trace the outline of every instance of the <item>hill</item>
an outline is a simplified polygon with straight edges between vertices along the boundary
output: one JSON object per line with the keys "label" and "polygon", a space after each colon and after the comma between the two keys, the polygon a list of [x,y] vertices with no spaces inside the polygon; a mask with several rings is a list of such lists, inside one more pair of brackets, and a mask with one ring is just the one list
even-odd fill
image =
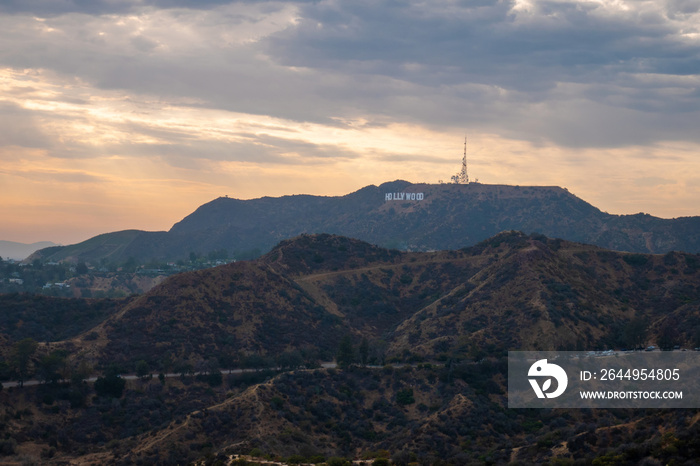
{"label": "hill", "polygon": [[483,362],[463,364],[451,374],[448,368],[433,366],[375,369],[297,371],[280,375],[265,383],[258,384],[207,409],[196,410],[179,422],[175,420],[157,434],[143,434],[131,450],[126,444],[114,449],[107,458],[120,458],[123,464],[176,464],[177,460],[201,458],[201,464],[244,464],[227,462],[231,454],[252,454],[297,463],[303,461],[316,463],[336,456],[334,464],[345,464],[336,457],[362,458],[370,465],[376,457],[391,457],[394,465],[582,464],[693,464],[700,452],[698,415],[692,410],[676,410],[669,412],[658,410],[505,410],[504,360],[488,360]]}
{"label": "hill", "polygon": [[18,341],[28,337],[39,341],[50,342],[65,340],[76,336],[100,323],[127,303],[128,299],[117,300],[113,299],[80,299],[51,297],[25,293],[0,294],[0,335],[7,337],[9,341]]}
{"label": "hill", "polygon": [[[48,379],[57,362],[70,382],[1,391],[1,450],[5,455],[41,451],[44,462],[86,464],[180,464],[198,459],[207,464],[227,464],[230,454],[250,453],[309,459],[320,456],[375,457],[387,450],[397,463],[450,464],[543,464],[600,458],[600,464],[687,463],[698,456],[698,410],[507,410],[506,350],[602,349],[654,344],[663,347],[700,345],[700,255],[675,252],[658,255],[616,252],[585,244],[507,231],[474,246],[453,251],[405,252],[384,249],[362,241],[328,234],[304,235],[283,242],[258,259],[172,276],[145,294],[120,303],[84,306],[76,311],[102,321],[90,328],[64,326],[65,341],[40,346],[30,365]],[[332,360],[338,353],[339,342],[349,340],[358,367],[341,370],[319,368],[319,362]],[[120,381],[115,372],[142,373],[140,380]],[[93,369],[102,377],[94,386],[81,381]],[[146,372],[177,373],[181,376],[150,380]],[[41,319],[50,320],[49,301],[41,301]],[[230,368],[262,369],[235,374],[221,373]],[[1,339],[7,346],[24,334],[10,334]],[[9,333],[16,319],[4,327]]]}
{"label": "hill", "polygon": [[133,257],[143,263],[152,260],[178,260],[190,255],[224,251],[237,258],[257,257],[281,241],[306,233],[331,233],[358,239],[387,248],[422,251],[454,249],[473,245],[505,230],[533,232],[621,251],[652,253],[663,253],[673,250],[700,253],[700,217],[661,219],[644,214],[628,215],[612,215],[603,212],[559,187],[528,187],[476,184],[412,184],[402,180],[368,187],[347,195],[338,197],[301,195],[245,200],[219,198],[200,207],[166,232],[126,231],[106,234],[75,245],[39,251],[36,256],[46,260],[85,261],[94,264],[106,261],[121,263]]}
{"label": "hill", "polygon": [[[357,345],[363,337],[369,340],[374,361],[420,361],[469,354],[490,348],[489,352],[513,349],[565,350],[619,348],[650,342],[692,346],[700,346],[700,257],[676,252],[659,255],[619,253],[588,245],[509,231],[470,248],[453,251],[410,253],[387,250],[359,241],[332,235],[305,235],[283,242],[259,260],[239,262],[171,277],[145,294],[131,300],[123,308],[70,343],[99,364],[119,363],[131,369],[139,359],[160,370],[172,370],[171,364],[206,360],[216,353],[226,367],[236,367],[248,356],[272,358],[289,351],[315,360],[332,358],[342,335],[352,335]],[[643,341],[638,343],[630,333],[631,322],[645,322]],[[669,338],[667,329],[675,329]]]}

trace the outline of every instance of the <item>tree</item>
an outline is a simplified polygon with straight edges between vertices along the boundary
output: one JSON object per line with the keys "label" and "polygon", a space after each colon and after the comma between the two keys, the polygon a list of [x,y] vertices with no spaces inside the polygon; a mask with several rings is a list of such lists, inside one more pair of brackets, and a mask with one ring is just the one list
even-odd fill
{"label": "tree", "polygon": [[301,354],[298,350],[293,350],[291,351],[285,351],[278,356],[277,357],[277,364],[282,370],[291,369],[295,369],[301,366],[304,362],[303,358]]}
{"label": "tree", "polygon": [[133,257],[129,257],[126,262],[122,265],[122,269],[126,272],[130,272],[131,273],[135,272],[138,266],[138,264],[135,258]]}
{"label": "tree", "polygon": [[106,370],[103,377],[98,377],[94,385],[94,389],[99,396],[107,396],[117,398],[121,397],[127,381],[120,377],[121,369],[117,364],[111,364]]}
{"label": "tree", "polygon": [[326,464],[329,466],[348,466],[352,464],[351,461],[345,458],[341,457],[332,457],[327,460]]}
{"label": "tree", "polygon": [[396,399],[397,403],[403,405],[407,405],[415,403],[413,389],[407,388],[397,392]]}
{"label": "tree", "polygon": [[396,452],[392,457],[391,460],[394,465],[401,466],[406,466],[410,463],[411,459],[411,455],[409,452],[401,450],[403,451]]}
{"label": "tree", "polygon": [[6,361],[2,359],[0,359],[0,381],[5,380],[10,380],[12,372],[12,368],[10,364]]}
{"label": "tree", "polygon": [[115,398],[120,398],[127,382],[117,374],[110,374],[103,377],[98,377],[94,385],[96,393],[100,396],[107,396]]}
{"label": "tree", "polygon": [[223,377],[222,373],[218,370],[210,372],[207,376],[206,374],[206,380],[208,384],[212,387],[214,387],[221,386],[223,382]]}
{"label": "tree", "polygon": [[625,327],[623,331],[623,343],[630,348],[643,347],[646,343],[648,324],[645,318],[637,317],[639,318],[632,319]]}
{"label": "tree", "polygon": [[367,365],[368,360],[369,356],[369,345],[368,341],[366,337],[363,337],[359,347],[359,351],[360,361],[363,366]]}
{"label": "tree", "polygon": [[66,364],[65,354],[61,351],[55,351],[50,354],[43,356],[39,361],[38,367],[41,378],[47,383],[57,383],[61,378],[61,370]]}
{"label": "tree", "polygon": [[207,374],[217,373],[220,372],[220,365],[218,359],[215,357],[210,357],[205,363],[203,369],[203,371]]}
{"label": "tree", "polygon": [[670,320],[666,320],[660,329],[657,338],[657,343],[659,347],[663,350],[669,350],[673,348],[679,342],[678,325],[671,321]]}
{"label": "tree", "polygon": [[72,371],[71,379],[71,383],[76,386],[80,386],[83,382],[93,374],[94,368],[86,361],[81,361],[76,368]]}
{"label": "tree", "polygon": [[31,359],[38,347],[38,343],[32,338],[26,338],[14,344],[12,354],[13,358],[13,362],[19,377],[20,387],[23,387],[24,380],[28,376]]}
{"label": "tree", "polygon": [[354,356],[354,352],[350,335],[345,335],[341,340],[339,345],[338,352],[336,357],[337,363],[339,368],[345,369],[349,367],[355,360]]}
{"label": "tree", "polygon": [[136,375],[143,380],[144,379],[150,374],[150,368],[148,364],[145,360],[139,360],[136,364]]}
{"label": "tree", "polygon": [[76,273],[82,275],[87,274],[89,270],[86,264],[86,263],[81,261],[81,262],[78,263],[76,267]]}

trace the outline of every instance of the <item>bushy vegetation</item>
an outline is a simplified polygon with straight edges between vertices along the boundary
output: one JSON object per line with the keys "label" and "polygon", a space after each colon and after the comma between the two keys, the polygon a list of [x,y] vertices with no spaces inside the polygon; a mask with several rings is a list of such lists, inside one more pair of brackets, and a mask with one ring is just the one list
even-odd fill
{"label": "bushy vegetation", "polygon": [[12,293],[8,294],[0,294],[0,333],[13,341],[18,341],[25,338],[32,338],[38,341],[45,341],[49,342],[69,339],[93,327],[129,301],[123,300],[92,300],[65,298],[58,298],[26,293]]}
{"label": "bushy vegetation", "polygon": [[[291,241],[261,260],[175,276],[148,294],[125,301],[52,299],[25,295],[0,296],[8,310],[0,320],[4,346],[0,377],[41,381],[41,385],[0,391],[0,454],[14,455],[26,443],[42,444],[43,458],[73,458],[97,451],[107,454],[114,464],[174,464],[202,459],[206,464],[225,463],[229,453],[247,454],[256,447],[264,457],[299,464],[304,462],[344,464],[360,450],[367,464],[480,464],[581,462],[585,464],[682,463],[697,454],[696,411],[590,410],[515,410],[506,408],[507,368],[505,356],[509,349],[598,349],[642,346],[651,341],[665,348],[700,340],[700,277],[693,254],[671,253],[661,256],[627,255],[511,231],[467,250],[402,255],[325,235],[301,238],[298,252]],[[82,340],[46,345],[45,341],[80,335]],[[91,332],[87,322],[98,322],[122,312]],[[320,369],[320,363],[336,359],[338,369]],[[249,372],[226,374],[232,368],[246,368]],[[32,327],[44,341],[29,338]],[[124,373],[137,375],[127,382]]]}

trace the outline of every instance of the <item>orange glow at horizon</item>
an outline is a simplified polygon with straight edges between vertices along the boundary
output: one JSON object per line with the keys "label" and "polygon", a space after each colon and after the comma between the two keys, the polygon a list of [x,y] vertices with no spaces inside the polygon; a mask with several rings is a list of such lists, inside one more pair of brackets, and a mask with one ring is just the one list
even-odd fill
{"label": "orange glow at horizon", "polygon": [[[437,129],[403,122],[376,123],[373,114],[337,120],[331,125],[225,111],[197,106],[188,101],[177,101],[98,90],[75,80],[68,80],[44,71],[27,71],[0,68],[0,103],[17,114],[23,139],[18,143],[0,145],[0,185],[2,192],[0,239],[30,243],[43,240],[71,244],[101,233],[126,229],[166,230],[200,205],[223,195],[242,199],[296,194],[343,195],[369,185],[398,179],[430,183],[448,179],[460,169],[464,128]],[[612,149],[571,149],[545,143],[539,145],[469,129],[469,176],[486,184],[559,185],[604,211],[626,215],[643,211],[661,217],[699,215],[700,177],[699,146],[688,143],[671,142],[648,147],[624,147]]]}

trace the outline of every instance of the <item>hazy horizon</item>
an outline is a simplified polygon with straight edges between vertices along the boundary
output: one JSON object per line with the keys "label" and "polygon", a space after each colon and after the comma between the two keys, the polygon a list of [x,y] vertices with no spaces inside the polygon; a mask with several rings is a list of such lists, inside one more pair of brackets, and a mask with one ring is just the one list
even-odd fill
{"label": "hazy horizon", "polygon": [[164,231],[203,204],[224,195],[242,199],[296,194],[341,195],[400,178],[414,183],[446,181],[459,170],[465,134],[468,138],[469,176],[486,184],[558,185],[602,210],[615,214],[648,213],[661,218],[700,215],[700,131],[700,1],[689,0],[659,2],[550,0],[403,2],[270,1],[174,0],[63,2],[38,0],[31,2],[9,1],[0,5],[0,187],[2,195],[0,239],[26,243],[41,241],[72,244],[102,233],[128,229]]}

